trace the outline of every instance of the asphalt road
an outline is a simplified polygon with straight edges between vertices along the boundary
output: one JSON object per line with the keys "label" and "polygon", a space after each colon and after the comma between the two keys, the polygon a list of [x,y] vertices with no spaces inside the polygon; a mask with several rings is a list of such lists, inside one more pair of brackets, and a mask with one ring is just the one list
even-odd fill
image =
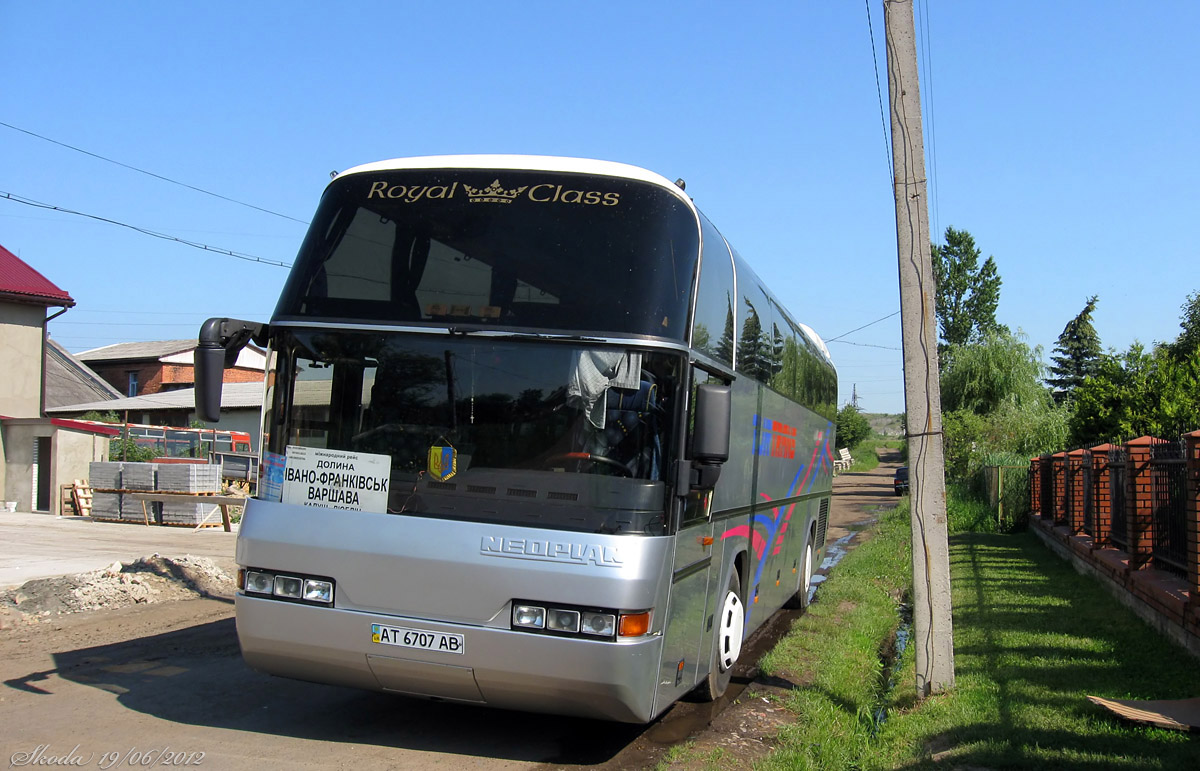
{"label": "asphalt road", "polygon": [[[313,768],[513,769],[578,767],[637,768],[651,766],[670,744],[702,734],[714,715],[688,704],[647,728],[429,702],[275,678],[251,671],[239,656],[231,600],[215,598],[64,616],[39,624],[0,631],[0,760],[14,767],[50,765],[50,759],[80,768],[118,768],[169,765],[216,769]],[[828,539],[851,541],[869,525],[877,509],[895,504],[890,482],[892,466],[837,478]],[[140,543],[113,544],[108,539],[126,540],[164,529],[68,521],[68,532],[98,538],[103,559],[111,562],[112,549],[143,549]],[[0,565],[17,549],[0,526]],[[791,622],[773,624],[757,647],[770,644]],[[222,533],[210,543],[233,554]]]}

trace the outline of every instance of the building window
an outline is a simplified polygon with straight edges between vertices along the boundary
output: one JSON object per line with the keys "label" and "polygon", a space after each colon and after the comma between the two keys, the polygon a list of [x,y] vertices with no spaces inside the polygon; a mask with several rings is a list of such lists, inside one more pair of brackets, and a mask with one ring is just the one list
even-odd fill
{"label": "building window", "polygon": [[127,397],[136,397],[138,394],[138,373],[135,371],[129,371],[128,376]]}

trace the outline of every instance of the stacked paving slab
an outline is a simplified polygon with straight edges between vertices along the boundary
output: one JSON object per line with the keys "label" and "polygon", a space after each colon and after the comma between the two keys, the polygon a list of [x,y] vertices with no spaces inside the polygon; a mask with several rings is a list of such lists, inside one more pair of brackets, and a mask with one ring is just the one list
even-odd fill
{"label": "stacked paving slab", "polygon": [[163,524],[198,525],[212,515],[217,505],[203,502],[203,497],[198,494],[195,502],[179,502],[147,503],[144,511],[141,502],[127,496],[126,492],[171,492],[197,494],[220,492],[221,470],[218,464],[171,464],[116,462],[92,462],[90,466],[90,479],[93,490],[93,518],[144,522],[148,512],[152,520]]}

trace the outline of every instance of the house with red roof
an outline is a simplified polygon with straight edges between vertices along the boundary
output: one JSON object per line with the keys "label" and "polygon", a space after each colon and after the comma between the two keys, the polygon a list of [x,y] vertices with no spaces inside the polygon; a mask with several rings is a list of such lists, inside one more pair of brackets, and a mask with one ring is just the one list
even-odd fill
{"label": "house with red roof", "polygon": [[92,392],[101,397],[115,398],[120,395],[77,360],[47,339],[47,323],[76,305],[72,296],[8,250],[0,246],[0,357],[0,485],[3,503],[14,502],[17,510],[61,513],[60,486],[88,476],[91,460],[107,460],[110,435],[116,435],[118,430],[45,415],[49,373],[51,394]]}

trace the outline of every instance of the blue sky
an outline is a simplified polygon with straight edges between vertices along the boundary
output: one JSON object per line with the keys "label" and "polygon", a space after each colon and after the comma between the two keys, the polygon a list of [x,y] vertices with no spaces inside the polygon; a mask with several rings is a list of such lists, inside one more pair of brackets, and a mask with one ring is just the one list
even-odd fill
{"label": "blue sky", "polygon": [[[891,178],[866,4],[853,2],[673,3],[524,3],[44,2],[0,1],[0,39],[6,62],[0,121],[243,202],[307,222],[331,171],[385,158],[442,153],[505,152],[579,156],[629,162],[687,182],[689,193],[797,317],[830,339],[899,310]],[[967,229],[1003,277],[998,319],[1050,353],[1060,331],[1094,293],[1100,297],[1094,323],[1106,348],[1175,338],[1185,297],[1198,289],[1200,81],[1194,71],[1200,3],[918,2],[932,226]],[[221,315],[268,319],[286,270],[195,249],[96,221],[0,199],[0,242],[73,295],[79,305],[51,324],[51,335],[74,352],[120,341],[193,337],[204,318]],[[291,262],[303,234],[303,224],[185,189],[0,126],[0,191],[276,262]],[[899,319],[894,317],[830,344],[846,402],[855,386],[866,411],[903,411]],[[881,90],[887,104],[882,2],[870,0]]]}

